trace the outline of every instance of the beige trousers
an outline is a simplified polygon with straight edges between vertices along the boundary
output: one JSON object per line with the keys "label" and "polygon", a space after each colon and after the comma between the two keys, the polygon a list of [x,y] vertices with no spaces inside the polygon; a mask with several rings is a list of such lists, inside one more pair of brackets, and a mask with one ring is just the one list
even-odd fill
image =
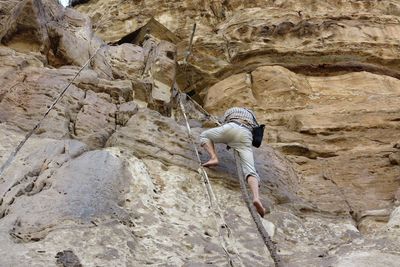
{"label": "beige trousers", "polygon": [[205,142],[222,143],[226,144],[237,151],[239,155],[242,169],[244,174],[246,178],[250,175],[256,177],[259,182],[260,182],[259,176],[255,169],[253,153],[252,148],[252,133],[247,128],[243,127],[231,122],[223,125],[219,127],[213,128],[205,131],[200,134],[200,142],[202,146]]}

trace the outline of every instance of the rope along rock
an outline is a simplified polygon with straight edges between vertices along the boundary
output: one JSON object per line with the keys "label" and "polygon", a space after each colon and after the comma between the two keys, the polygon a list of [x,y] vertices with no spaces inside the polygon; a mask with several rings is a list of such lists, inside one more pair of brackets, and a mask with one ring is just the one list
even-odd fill
{"label": "rope along rock", "polygon": [[[266,247],[267,247],[274,262],[276,267],[283,267],[283,264],[281,258],[277,252],[277,249],[275,244],[271,239],[262,222],[255,208],[250,199],[240,162],[239,156],[237,151],[234,151],[234,155],[241,188],[242,194],[245,202],[253,219],[260,234]],[[217,124],[222,125],[214,117],[202,108],[202,112],[209,118]],[[188,98],[196,105],[201,106],[195,102],[192,98]],[[198,155],[197,149],[195,146],[196,153],[199,161],[200,159]],[[206,173],[203,167],[202,172]]]}
{"label": "rope along rock", "polygon": [[184,117],[188,136],[193,146],[199,165],[198,171],[202,178],[202,181],[207,193],[209,198],[210,208],[212,209],[215,221],[216,221],[221,245],[227,257],[230,266],[245,266],[240,258],[238,251],[235,245],[236,241],[232,233],[223,216],[216,197],[211,186],[208,176],[204,168],[201,164],[201,161],[197,147],[192,135],[191,130],[183,103],[181,98],[182,94],[179,94],[179,105],[182,113]]}
{"label": "rope along rock", "polygon": [[[234,155],[240,183],[241,189],[243,196],[245,202],[249,210],[259,232],[262,238],[265,245],[268,249],[276,267],[283,267],[282,261],[278,253],[275,245],[272,241],[269,235],[261,221],[260,217],[252,204],[250,200],[249,194],[245,182],[245,180],[241,166],[239,156],[237,151],[234,151]],[[186,53],[183,63],[185,65],[184,70],[186,73],[187,67],[188,59],[191,54],[191,51],[193,39],[196,28],[196,24],[195,22],[192,32],[189,45],[189,48]],[[207,117],[213,121],[218,125],[221,125],[217,119],[206,111],[204,108],[193,99],[187,95],[187,96],[201,111]],[[190,129],[181,99],[179,101],[185,118],[190,138],[195,147],[196,154],[199,161],[201,161],[199,157],[197,148],[195,145],[191,136]],[[205,171],[202,167],[200,162],[201,172],[207,175]]]}
{"label": "rope along rock", "polygon": [[78,76],[81,72],[88,64],[94,57],[98,52],[104,45],[104,44],[99,46],[95,52],[82,66],[73,78],[68,84],[60,93],[56,99],[53,102],[36,125],[35,125],[33,129],[28,132],[25,137],[10,155],[4,164],[1,166],[0,171],[0,176],[1,178],[4,172],[12,162],[13,161],[20,150],[24,145],[27,141],[40,126],[43,121],[47,116],[49,113],[59,101],[73,82]]}

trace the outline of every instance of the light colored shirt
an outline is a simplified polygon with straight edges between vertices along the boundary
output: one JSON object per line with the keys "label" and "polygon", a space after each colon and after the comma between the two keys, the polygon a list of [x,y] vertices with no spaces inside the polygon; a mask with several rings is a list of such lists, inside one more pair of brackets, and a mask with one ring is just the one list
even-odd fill
{"label": "light colored shirt", "polygon": [[234,107],[229,109],[224,113],[223,120],[223,122],[226,123],[233,121],[239,122],[241,123],[245,122],[251,126],[251,127],[255,127],[258,125],[256,121],[254,112],[249,109],[238,107]]}

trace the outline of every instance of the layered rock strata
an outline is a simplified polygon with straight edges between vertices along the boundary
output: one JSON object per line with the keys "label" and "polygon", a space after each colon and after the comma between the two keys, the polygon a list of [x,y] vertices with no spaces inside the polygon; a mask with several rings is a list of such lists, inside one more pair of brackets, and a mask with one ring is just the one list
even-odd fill
{"label": "layered rock strata", "polygon": [[[226,108],[239,105],[250,106],[268,127],[262,148],[255,150],[256,166],[262,178],[261,198],[272,210],[262,221],[270,233],[286,266],[397,266],[400,260],[398,247],[400,218],[399,116],[398,35],[400,7],[397,1],[244,1],[79,1],[75,8],[88,14],[91,18],[49,0],[26,0],[0,2],[0,164],[4,163],[25,136],[37,123],[62,90],[72,82],[66,93],[0,177],[0,261],[2,266],[67,266],[71,264],[87,266],[227,266],[226,253],[236,254],[244,266],[273,266],[241,197],[232,154],[222,145],[217,146],[221,165],[207,171],[228,227],[230,246],[226,252],[221,244],[219,224],[197,171],[198,163],[185,129],[182,115],[176,105],[178,88],[187,91],[214,115],[221,115]],[[141,44],[125,43],[109,46],[128,34],[140,30],[152,17],[175,34],[176,38],[149,31]],[[209,124],[207,118],[192,102],[184,100],[195,139]],[[197,28],[188,66],[182,63],[194,20]],[[83,64],[94,55],[87,67],[73,80]]]}

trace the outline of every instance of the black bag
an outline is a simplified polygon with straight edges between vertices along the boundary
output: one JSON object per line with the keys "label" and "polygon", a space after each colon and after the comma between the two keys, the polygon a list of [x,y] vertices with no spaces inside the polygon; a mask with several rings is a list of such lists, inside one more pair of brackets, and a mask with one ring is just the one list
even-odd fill
{"label": "black bag", "polygon": [[264,131],[265,126],[264,123],[253,128],[252,133],[253,137],[252,144],[254,147],[260,147],[262,142]]}
{"label": "black bag", "polygon": [[247,109],[246,109],[252,116],[254,120],[254,122],[258,125],[255,127],[253,127],[252,132],[253,139],[252,141],[252,145],[257,148],[261,146],[262,140],[263,138],[265,125],[263,124],[259,125],[252,112],[251,112]]}

